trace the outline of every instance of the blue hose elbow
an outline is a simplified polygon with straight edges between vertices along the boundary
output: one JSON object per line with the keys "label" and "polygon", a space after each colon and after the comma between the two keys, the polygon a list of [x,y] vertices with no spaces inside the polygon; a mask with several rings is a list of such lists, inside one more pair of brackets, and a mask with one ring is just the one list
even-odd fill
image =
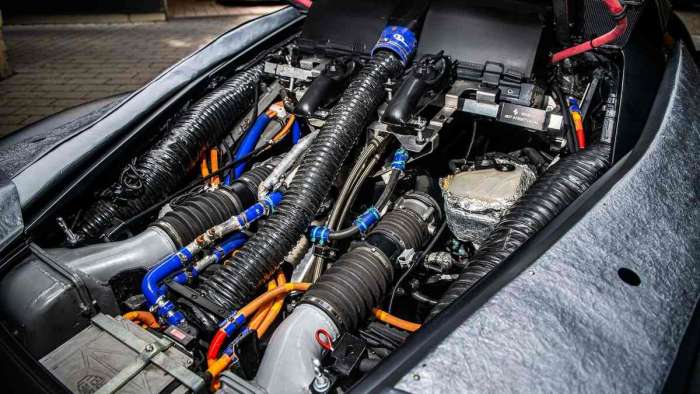
{"label": "blue hose elbow", "polygon": [[155,305],[160,297],[164,294],[160,288],[159,283],[171,274],[184,268],[182,262],[177,254],[172,254],[160,263],[149,270],[142,280],[142,291],[149,305]]}

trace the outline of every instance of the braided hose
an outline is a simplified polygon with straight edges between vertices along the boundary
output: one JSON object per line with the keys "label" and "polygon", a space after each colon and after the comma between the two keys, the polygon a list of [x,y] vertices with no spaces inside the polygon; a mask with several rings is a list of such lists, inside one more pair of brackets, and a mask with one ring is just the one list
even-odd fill
{"label": "braided hose", "polygon": [[454,281],[430,313],[428,319],[434,317],[471,288],[535,234],[543,228],[595,182],[609,168],[610,145],[600,143],[564,158],[547,170],[513,205],[508,212],[499,222],[456,281]]}

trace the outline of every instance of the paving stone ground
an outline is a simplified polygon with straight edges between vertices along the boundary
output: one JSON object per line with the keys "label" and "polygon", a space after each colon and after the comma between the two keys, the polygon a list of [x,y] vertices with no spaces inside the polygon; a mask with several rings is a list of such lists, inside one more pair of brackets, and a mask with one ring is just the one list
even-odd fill
{"label": "paving stone ground", "polygon": [[64,109],[89,101],[137,89],[168,67],[229,29],[257,16],[249,13],[245,15],[194,19],[176,19],[166,22],[135,24],[83,25],[4,26],[3,30],[14,75],[0,82],[0,137],[28,124]]}

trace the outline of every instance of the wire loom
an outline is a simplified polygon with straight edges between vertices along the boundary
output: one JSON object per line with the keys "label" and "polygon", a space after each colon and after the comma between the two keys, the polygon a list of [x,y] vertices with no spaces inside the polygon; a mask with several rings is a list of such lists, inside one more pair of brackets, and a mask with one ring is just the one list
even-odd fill
{"label": "wire loom", "polygon": [[100,198],[87,211],[76,232],[81,240],[95,239],[101,236],[104,230],[110,227],[115,219],[128,218],[142,211],[173,191],[198,162],[203,152],[216,144],[232,126],[235,120],[239,118],[253,105],[256,88],[262,75],[262,65],[256,65],[250,69],[240,73],[224,82],[221,86],[199,100],[178,117],[173,125],[154,147],[136,159],[123,170],[119,181],[100,193]]}

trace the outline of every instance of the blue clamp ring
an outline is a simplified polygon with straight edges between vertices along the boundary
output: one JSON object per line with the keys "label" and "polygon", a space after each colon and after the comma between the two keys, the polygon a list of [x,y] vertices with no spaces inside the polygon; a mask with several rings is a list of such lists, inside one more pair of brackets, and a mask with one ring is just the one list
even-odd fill
{"label": "blue clamp ring", "polygon": [[322,246],[329,241],[330,229],[326,227],[322,226],[313,226],[310,230],[310,237],[312,243],[316,243]]}
{"label": "blue clamp ring", "polygon": [[571,111],[576,112],[581,112],[578,102],[575,98],[571,97],[570,97],[568,101],[569,101],[569,106]]}
{"label": "blue clamp ring", "polygon": [[384,49],[392,51],[400,58],[404,65],[408,63],[408,59],[415,50],[417,41],[414,33],[409,29],[405,27],[395,26],[387,26],[382,32],[378,41],[372,50],[371,54],[374,55],[380,49]]}
{"label": "blue clamp ring", "polygon": [[405,170],[406,163],[409,158],[408,152],[403,148],[399,148],[395,152],[391,166],[392,169],[402,170],[401,171]]}
{"label": "blue clamp ring", "polygon": [[361,233],[363,234],[371,227],[380,219],[380,213],[375,207],[371,207],[364,212],[364,213],[357,217],[353,224],[357,226]]}

